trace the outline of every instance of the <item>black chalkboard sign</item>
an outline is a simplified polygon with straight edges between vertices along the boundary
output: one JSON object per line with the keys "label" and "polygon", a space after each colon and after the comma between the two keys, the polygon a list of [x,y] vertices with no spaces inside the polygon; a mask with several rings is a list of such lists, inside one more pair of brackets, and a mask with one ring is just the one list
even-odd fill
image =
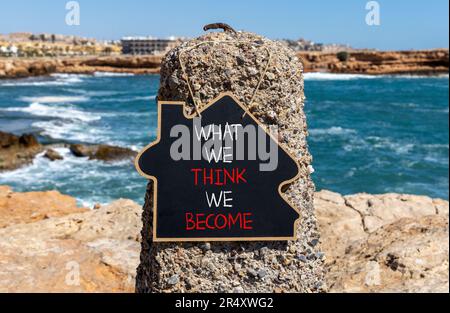
{"label": "black chalkboard sign", "polygon": [[288,204],[282,193],[282,188],[299,177],[299,168],[297,163],[277,142],[262,124],[248,112],[245,106],[240,103],[230,93],[222,94],[193,116],[185,116],[184,103],[176,102],[158,102],[158,135],[157,140],[145,148],[136,158],[136,168],[141,175],[154,181],[154,186],[153,241],[236,241],[291,240],[295,238],[295,223],[299,216],[299,212]]}

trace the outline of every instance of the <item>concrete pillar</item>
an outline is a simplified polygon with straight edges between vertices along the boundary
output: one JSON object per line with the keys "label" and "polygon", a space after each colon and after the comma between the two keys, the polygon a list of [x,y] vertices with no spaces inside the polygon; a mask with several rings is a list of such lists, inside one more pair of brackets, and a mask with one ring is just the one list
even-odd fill
{"label": "concrete pillar", "polygon": [[162,61],[161,82],[158,98],[162,100],[187,101],[187,113],[193,112],[194,106],[180,64],[180,54],[196,99],[203,105],[217,96],[220,92],[231,91],[243,104],[248,104],[271,55],[267,69],[250,110],[263,124],[279,126],[279,141],[298,161],[302,170],[301,177],[289,186],[285,192],[293,206],[300,210],[301,216],[295,241],[281,242],[222,242],[200,243],[152,243],[152,228],[153,184],[149,183],[143,213],[143,220],[141,262],[137,270],[136,292],[319,292],[324,290],[323,255],[320,250],[319,237],[313,204],[314,185],[310,176],[312,159],[307,146],[307,124],[303,108],[304,98],[303,66],[296,54],[282,44],[251,33],[226,31],[208,33],[198,38],[186,42],[169,52]]}

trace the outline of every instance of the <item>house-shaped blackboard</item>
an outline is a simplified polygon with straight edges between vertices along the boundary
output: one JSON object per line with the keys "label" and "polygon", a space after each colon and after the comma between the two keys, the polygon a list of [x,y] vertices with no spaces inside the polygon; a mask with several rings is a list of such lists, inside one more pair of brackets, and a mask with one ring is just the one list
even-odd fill
{"label": "house-shaped blackboard", "polygon": [[[288,203],[282,192],[284,187],[299,177],[299,166],[291,155],[279,145],[276,138],[272,137],[263,125],[231,94],[225,92],[190,117],[185,114],[183,102],[158,101],[158,135],[157,140],[145,148],[136,158],[136,167],[140,174],[154,181],[153,241],[245,241],[290,240],[296,237],[296,223],[300,213]],[[212,133],[225,125],[232,126],[236,131],[229,151],[235,156],[225,159],[225,130],[216,142],[222,144],[222,149],[215,150],[222,154],[222,158],[216,159],[203,150],[214,150],[216,146],[208,146],[206,133],[212,128]],[[263,148],[267,151],[268,147],[277,147],[271,153],[276,153],[276,167],[264,170],[263,164],[269,160],[260,157],[252,158],[252,148],[255,155]],[[236,138],[239,129],[250,129],[252,126],[265,136],[251,145],[249,136]],[[243,140],[244,152],[240,158],[236,157],[238,140]],[[185,147],[180,145],[181,137],[189,133],[191,142]],[[196,142],[198,150],[196,155]],[[202,114],[200,119],[197,114]],[[199,122],[202,128],[198,128]]]}

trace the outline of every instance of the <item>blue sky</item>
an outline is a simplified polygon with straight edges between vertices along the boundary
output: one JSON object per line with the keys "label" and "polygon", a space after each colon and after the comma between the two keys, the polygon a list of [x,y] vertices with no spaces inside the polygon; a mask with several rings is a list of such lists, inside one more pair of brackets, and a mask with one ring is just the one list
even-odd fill
{"label": "blue sky", "polygon": [[369,27],[365,21],[367,0],[310,0],[306,1],[292,0],[269,1],[265,0],[173,0],[169,1],[137,0],[79,0],[81,11],[81,23],[78,27],[65,25],[66,0],[9,0],[0,2],[0,33],[6,33],[24,31],[80,35],[102,39],[118,39],[123,36],[132,35],[151,35],[159,37],[174,35],[192,37],[202,33],[202,26],[211,22],[221,21],[228,23],[237,29],[241,29],[259,33],[271,38],[289,38],[293,39],[301,37],[318,42],[331,43],[346,43],[358,48],[397,49],[406,49],[449,48],[449,0],[379,0],[382,25]]}

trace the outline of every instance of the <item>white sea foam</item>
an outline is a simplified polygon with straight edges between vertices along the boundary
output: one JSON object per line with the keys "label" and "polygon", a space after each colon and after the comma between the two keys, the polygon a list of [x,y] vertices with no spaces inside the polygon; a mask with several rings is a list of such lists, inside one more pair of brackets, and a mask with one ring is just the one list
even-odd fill
{"label": "white sea foam", "polygon": [[38,97],[23,97],[19,99],[22,101],[36,103],[45,103],[49,104],[54,103],[67,103],[80,102],[84,102],[89,101],[89,98],[84,96],[42,96]]}
{"label": "white sea foam", "polygon": [[[86,207],[92,207],[96,203],[107,203],[114,200],[109,194],[108,186],[117,185],[118,178],[123,182],[123,186],[116,186],[114,192],[119,193],[121,189],[128,188],[138,188],[142,187],[139,180],[130,180],[129,178],[136,174],[132,170],[132,165],[129,160],[112,163],[105,163],[105,162],[76,157],[66,148],[54,148],[64,159],[52,162],[44,157],[45,152],[38,154],[31,165],[12,171],[0,172],[0,181],[5,184],[19,186],[23,190],[38,190],[57,189],[64,193],[74,195],[78,195],[78,202]],[[74,184],[73,181],[74,176],[78,182],[84,182],[81,184]]]}
{"label": "white sea foam", "polygon": [[149,96],[137,96],[132,99],[134,100],[154,100],[156,99],[156,95],[151,95]]}
{"label": "white sea foam", "polygon": [[134,76],[134,74],[132,73],[125,73],[107,72],[96,72],[95,71],[94,76],[99,77],[123,77]]}
{"label": "white sea foam", "polygon": [[100,115],[89,112],[82,111],[69,106],[64,107],[58,106],[51,106],[35,102],[26,107],[14,107],[10,108],[2,109],[4,111],[19,112],[23,112],[38,116],[55,117],[65,119],[72,119],[88,122],[102,119]]}
{"label": "white sea foam", "polygon": [[61,86],[72,85],[83,82],[82,78],[87,76],[85,75],[63,74],[52,74],[50,78],[29,78],[14,80],[9,80],[0,84],[0,86],[6,87],[27,86]]}
{"label": "white sea foam", "polygon": [[404,142],[396,141],[392,139],[387,137],[370,136],[366,138],[370,142],[371,142],[370,146],[376,149],[388,149],[395,152],[397,154],[408,154],[413,149],[416,147],[416,143],[410,142]]}
{"label": "white sea foam", "polygon": [[127,92],[119,91],[99,90],[86,90],[78,88],[65,88],[64,91],[77,94],[80,94],[87,97],[98,97],[113,96],[123,94]]}
{"label": "white sea foam", "polygon": [[74,83],[81,82],[79,81],[69,81],[51,80],[39,81],[29,80],[25,81],[23,80],[21,81],[5,83],[1,84],[0,86],[10,87],[14,87],[18,86],[22,87],[29,86],[59,86],[70,85]]}
{"label": "white sea foam", "polygon": [[[82,121],[72,120],[52,120],[50,121],[41,121],[33,123],[33,127],[41,129],[41,134],[56,139],[78,142],[82,142],[100,144],[106,144],[116,146],[128,146],[129,142],[117,139],[117,134],[114,130],[104,126],[99,125],[93,126],[93,125]],[[128,148],[138,151],[144,146],[134,145]],[[129,134],[131,138],[134,136],[140,136],[140,132],[135,133],[131,132]],[[150,136],[155,136],[154,132],[151,132]]]}
{"label": "white sea foam", "polygon": [[104,142],[108,142],[110,138],[105,130],[93,127],[84,122],[77,121],[71,120],[53,120],[49,121],[41,121],[33,123],[33,127],[36,127],[42,129],[42,134],[50,137],[56,139],[68,140],[75,141],[95,143]]}
{"label": "white sea foam", "polygon": [[330,135],[334,136],[338,135],[355,134],[356,132],[357,131],[353,129],[349,129],[340,127],[334,127],[336,126],[328,128],[322,129],[320,128],[316,129],[312,129],[308,132],[313,136],[322,135]]}
{"label": "white sea foam", "polygon": [[449,74],[443,74],[427,76],[425,75],[412,75],[406,74],[384,75],[378,75],[356,74],[345,74],[335,73],[315,72],[310,73],[304,73],[304,80],[346,80],[363,79],[388,78],[397,78],[412,79],[435,78],[449,78]]}
{"label": "white sea foam", "polygon": [[379,75],[382,77],[400,78],[409,79],[417,79],[436,78],[449,78],[449,74],[444,74],[430,75],[426,75],[402,74],[395,74],[391,75],[387,74],[388,75]]}
{"label": "white sea foam", "polygon": [[424,144],[423,147],[427,149],[447,149],[448,151],[449,147],[449,144]]}
{"label": "white sea foam", "polygon": [[351,74],[347,74],[327,73],[315,72],[313,73],[305,73],[304,75],[304,79],[307,80],[343,80],[362,79],[372,79],[377,77],[373,75]]}
{"label": "white sea foam", "polygon": [[149,96],[133,96],[125,98],[107,98],[99,99],[96,101],[105,102],[109,102],[126,103],[136,101],[149,101],[154,100],[156,99],[156,95],[153,95]]}
{"label": "white sea foam", "polygon": [[56,73],[49,75],[52,77],[64,79],[66,79],[79,78],[77,79],[89,77],[89,75],[85,74],[78,74],[60,73]]}

